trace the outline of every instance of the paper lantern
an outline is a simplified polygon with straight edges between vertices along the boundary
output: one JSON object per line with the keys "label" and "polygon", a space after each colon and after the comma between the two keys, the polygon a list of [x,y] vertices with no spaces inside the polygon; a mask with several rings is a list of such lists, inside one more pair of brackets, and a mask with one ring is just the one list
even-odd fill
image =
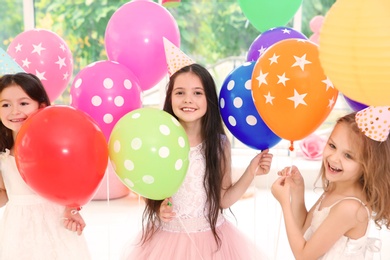
{"label": "paper lantern", "polygon": [[390,10],[390,1],[386,0],[339,0],[331,7],[326,16],[320,33],[319,44],[319,53],[320,61],[326,74],[340,92],[354,100],[369,105],[381,106],[390,105]]}

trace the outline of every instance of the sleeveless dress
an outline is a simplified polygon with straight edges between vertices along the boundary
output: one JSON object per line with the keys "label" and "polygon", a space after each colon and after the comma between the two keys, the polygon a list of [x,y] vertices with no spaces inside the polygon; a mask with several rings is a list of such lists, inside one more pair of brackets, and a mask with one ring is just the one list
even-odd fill
{"label": "sleeveless dress", "polygon": [[172,196],[172,203],[174,212],[176,212],[176,216],[171,222],[163,222],[158,232],[153,235],[152,239],[142,245],[138,244],[140,235],[136,241],[128,246],[122,256],[122,259],[130,260],[134,259],[141,260],[167,259],[172,260],[235,260],[266,259],[262,253],[256,249],[254,243],[250,242],[248,238],[230,222],[224,218],[223,214],[219,215],[217,223],[217,231],[222,242],[219,250],[206,217],[208,213],[206,201],[207,197],[203,185],[203,180],[205,172],[205,160],[202,150],[202,143],[197,146],[190,148],[189,162],[189,167],[184,181],[176,194]]}
{"label": "sleeveless dress", "polygon": [[7,192],[9,200],[6,205],[0,220],[0,260],[86,260],[91,259],[86,241],[83,236],[79,236],[75,233],[68,230],[62,225],[62,216],[64,210],[64,206],[53,203],[35,194],[24,181],[20,175],[17,168],[15,159],[8,150],[4,153],[0,153],[0,169]]}
{"label": "sleeveless dress", "polygon": [[[343,236],[332,246],[328,252],[318,259],[325,260],[368,260],[373,259],[373,253],[380,251],[381,245],[381,240],[374,238],[368,237],[369,230],[370,224],[370,220],[368,222],[365,235],[355,240],[347,237]],[[320,211],[319,208],[322,202],[323,196],[313,212],[313,217],[312,222],[310,226],[307,230],[304,235],[305,241],[309,240],[312,235],[327,217],[332,207],[344,200],[356,200],[360,202],[365,208],[367,212],[369,219],[371,218],[370,213],[368,209],[364,203],[359,199],[355,197],[346,197],[336,202],[332,205],[328,207],[322,208]]]}

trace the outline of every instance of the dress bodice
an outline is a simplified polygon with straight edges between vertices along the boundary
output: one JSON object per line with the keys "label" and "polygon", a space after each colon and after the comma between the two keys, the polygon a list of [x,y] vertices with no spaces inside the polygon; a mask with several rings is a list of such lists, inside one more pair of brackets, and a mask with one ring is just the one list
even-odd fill
{"label": "dress bodice", "polygon": [[[205,165],[205,159],[203,149],[203,143],[201,143],[196,146],[190,148],[189,159],[189,166],[184,180],[178,191],[172,196],[172,203],[174,212],[176,212],[176,218],[169,222],[162,223],[163,229],[173,231],[179,231],[193,232],[210,229],[210,227],[207,218],[208,214],[207,195],[204,187]],[[223,218],[221,215],[217,222],[217,226],[223,222]]]}
{"label": "dress bodice", "polygon": [[9,150],[6,150],[6,152],[0,153],[0,169],[3,179],[5,186],[7,189],[7,193],[10,200],[12,199],[12,196],[27,195],[35,195],[35,193],[25,182],[21,176],[17,168],[15,157],[10,154]]}
{"label": "dress bodice", "polygon": [[177,216],[183,219],[189,218],[200,217],[204,217],[205,214],[207,214],[206,203],[207,199],[203,184],[205,172],[205,159],[202,150],[202,142],[198,145],[190,148],[189,159],[189,166],[184,180],[177,193],[172,196],[173,206],[178,215]]}
{"label": "dress bodice", "polygon": [[[352,239],[348,237],[344,236],[340,237],[339,239],[326,254],[319,258],[319,259],[323,260],[328,259],[344,259],[342,260],[353,259],[355,260],[360,259],[372,259],[372,253],[378,251],[380,247],[380,240],[373,238],[368,237],[370,222],[368,222],[366,231],[365,235],[357,239]],[[371,218],[369,210],[363,202],[357,198],[353,197],[347,197],[340,200],[336,202],[332,205],[328,207],[325,207],[320,210],[320,208],[323,196],[321,200],[317,205],[313,213],[312,223],[304,235],[305,240],[309,240],[310,238],[322,223],[325,220],[333,206],[346,199],[351,199],[359,201],[365,208],[367,212],[369,219]]]}

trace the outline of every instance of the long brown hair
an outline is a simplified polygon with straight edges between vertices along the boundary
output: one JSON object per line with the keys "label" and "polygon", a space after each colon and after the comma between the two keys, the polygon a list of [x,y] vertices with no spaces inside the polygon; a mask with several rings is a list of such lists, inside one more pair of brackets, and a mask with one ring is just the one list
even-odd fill
{"label": "long brown hair", "polygon": [[[207,218],[210,224],[211,229],[217,244],[220,248],[221,240],[216,231],[216,225],[220,209],[222,182],[223,173],[227,160],[224,151],[224,140],[225,132],[220,114],[218,103],[218,98],[215,83],[210,73],[202,66],[198,64],[192,64],[181,69],[172,75],[168,84],[167,89],[166,97],[163,110],[177,118],[173,112],[172,105],[172,92],[176,77],[183,73],[192,73],[198,76],[202,83],[207,101],[207,110],[202,120],[202,128],[201,133],[203,141],[203,150],[206,161],[206,167],[204,180],[203,184],[207,195],[207,203],[209,211]],[[148,241],[158,229],[161,220],[159,218],[159,209],[162,201],[157,201],[146,199],[146,206],[143,215],[143,230],[142,243]]]}

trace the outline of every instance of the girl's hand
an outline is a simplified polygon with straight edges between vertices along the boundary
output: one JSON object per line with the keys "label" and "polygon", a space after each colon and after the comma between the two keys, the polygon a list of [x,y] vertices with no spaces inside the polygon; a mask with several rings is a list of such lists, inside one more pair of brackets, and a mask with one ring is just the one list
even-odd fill
{"label": "girl's hand", "polygon": [[278,172],[278,176],[289,177],[287,180],[287,181],[293,191],[304,189],[304,180],[300,172],[296,166],[294,165],[290,167],[286,167],[282,170]]}
{"label": "girl's hand", "polygon": [[261,175],[263,175],[269,173],[272,161],[273,155],[269,153],[269,149],[263,150],[263,151],[251,160],[250,166],[253,170],[254,174],[254,176]]}
{"label": "girl's hand", "polygon": [[78,235],[81,235],[86,225],[81,215],[80,215],[78,210],[74,208],[66,207],[64,211],[63,218],[63,224],[65,228],[73,232],[77,232]]}
{"label": "girl's hand", "polygon": [[175,217],[176,213],[174,212],[173,211],[172,199],[170,198],[166,198],[161,204],[159,214],[160,219],[165,222],[169,222],[170,221]]}
{"label": "girl's hand", "polygon": [[[290,203],[290,184],[292,183],[291,178],[291,177],[288,177],[284,176],[279,178],[272,184],[271,191],[274,197],[278,200],[281,205],[283,205],[286,203]],[[289,178],[291,179],[289,180],[288,180]]]}

